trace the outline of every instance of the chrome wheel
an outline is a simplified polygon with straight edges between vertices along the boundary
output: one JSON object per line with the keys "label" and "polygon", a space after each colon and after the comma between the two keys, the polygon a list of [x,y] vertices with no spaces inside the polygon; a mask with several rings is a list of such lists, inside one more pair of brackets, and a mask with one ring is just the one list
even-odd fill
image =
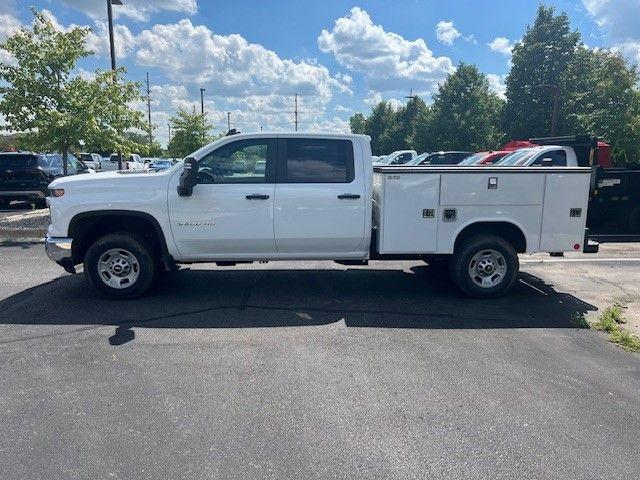
{"label": "chrome wheel", "polygon": [[504,257],[499,251],[488,249],[476,253],[472,258],[469,264],[469,274],[474,283],[480,287],[485,288],[493,288],[500,284],[504,279],[507,273],[507,263]]}
{"label": "chrome wheel", "polygon": [[100,256],[97,267],[99,276],[103,283],[112,288],[119,289],[123,289],[132,286],[138,279],[140,272],[140,266],[138,260],[132,253],[127,250],[118,248],[114,248],[107,251]]}

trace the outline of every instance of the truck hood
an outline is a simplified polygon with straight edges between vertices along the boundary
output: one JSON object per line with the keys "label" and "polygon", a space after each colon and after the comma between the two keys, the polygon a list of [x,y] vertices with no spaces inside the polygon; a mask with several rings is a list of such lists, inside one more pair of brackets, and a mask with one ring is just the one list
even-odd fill
{"label": "truck hood", "polygon": [[155,185],[161,179],[158,177],[166,177],[164,181],[169,178],[162,174],[166,172],[137,172],[115,171],[90,174],[81,174],[58,178],[49,185],[49,188],[80,188],[87,187],[91,188],[95,186],[109,185],[116,188],[120,185],[124,186],[138,183],[141,187],[145,185]]}

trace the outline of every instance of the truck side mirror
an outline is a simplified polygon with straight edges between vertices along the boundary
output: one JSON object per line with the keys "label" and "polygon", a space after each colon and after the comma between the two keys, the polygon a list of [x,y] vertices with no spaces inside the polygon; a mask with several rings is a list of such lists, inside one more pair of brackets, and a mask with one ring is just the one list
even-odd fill
{"label": "truck side mirror", "polygon": [[542,166],[545,167],[551,167],[555,164],[554,163],[552,158],[543,158],[542,161]]}
{"label": "truck side mirror", "polygon": [[180,177],[179,183],[177,190],[179,196],[191,196],[193,192],[193,187],[197,184],[198,172],[198,161],[192,157],[187,157],[184,161],[184,169]]}

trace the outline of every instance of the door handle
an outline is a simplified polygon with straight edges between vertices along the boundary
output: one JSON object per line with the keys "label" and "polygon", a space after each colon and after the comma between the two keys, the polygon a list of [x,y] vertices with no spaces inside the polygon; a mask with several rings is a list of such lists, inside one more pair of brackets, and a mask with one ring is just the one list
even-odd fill
{"label": "door handle", "polygon": [[249,200],[264,200],[269,199],[269,195],[263,194],[249,194],[251,195],[246,195],[245,198]]}
{"label": "door handle", "polygon": [[341,194],[336,197],[339,199],[359,199],[361,196],[358,194],[350,194],[344,193],[346,194]]}

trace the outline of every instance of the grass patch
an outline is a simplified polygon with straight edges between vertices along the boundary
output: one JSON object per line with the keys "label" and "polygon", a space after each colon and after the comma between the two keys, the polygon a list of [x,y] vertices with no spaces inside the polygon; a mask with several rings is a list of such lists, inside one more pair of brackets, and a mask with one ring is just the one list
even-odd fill
{"label": "grass patch", "polygon": [[571,320],[571,322],[574,327],[577,328],[585,329],[589,329],[591,326],[587,319],[585,317],[584,313],[576,312],[572,315]]}
{"label": "grass patch", "polygon": [[623,329],[620,325],[627,323],[622,314],[623,305],[614,305],[604,310],[596,322],[591,325],[595,329],[608,333],[608,340],[620,346],[626,350],[636,352],[640,352],[640,339],[636,336],[628,331]]}

